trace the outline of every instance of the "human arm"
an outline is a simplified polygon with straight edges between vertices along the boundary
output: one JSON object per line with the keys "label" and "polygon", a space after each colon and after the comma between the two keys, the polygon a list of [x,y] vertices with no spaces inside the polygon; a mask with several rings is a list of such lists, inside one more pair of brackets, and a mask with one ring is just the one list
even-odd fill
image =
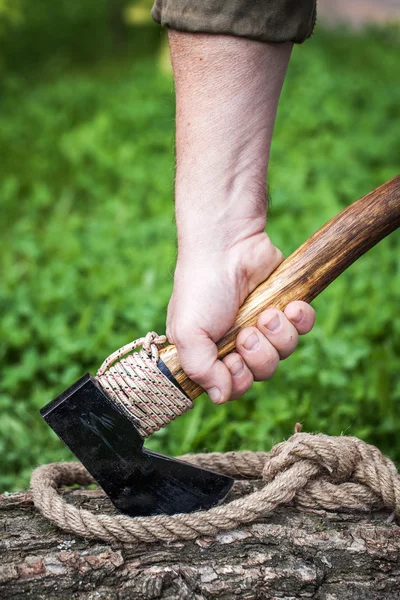
{"label": "human arm", "polygon": [[198,34],[170,31],[169,36],[176,91],[176,151],[177,161],[175,196],[178,239],[178,254],[173,293],[168,309],[167,334],[169,341],[176,344],[181,365],[190,378],[207,390],[212,400],[218,403],[240,396],[257,380],[267,379],[273,374],[281,358],[287,357],[296,347],[298,335],[310,330],[314,321],[314,309],[302,302],[291,303],[283,313],[271,308],[261,314],[256,328],[244,328],[237,337],[236,351],[219,361],[215,344],[231,326],[241,305],[248,294],[276,268],[282,259],[282,254],[272,244],[265,232],[266,218],[266,179],[270,146],[278,101],[292,47],[292,43],[268,44],[233,36]]}

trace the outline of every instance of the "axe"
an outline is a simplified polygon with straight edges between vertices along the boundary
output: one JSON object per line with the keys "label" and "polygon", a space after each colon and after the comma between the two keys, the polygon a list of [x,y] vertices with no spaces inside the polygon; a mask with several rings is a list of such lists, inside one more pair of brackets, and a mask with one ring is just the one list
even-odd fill
{"label": "axe", "polygon": [[[145,449],[140,426],[122,408],[94,376],[87,374],[41,410],[41,415],[61,439],[83,464],[109,497],[118,510],[133,516],[182,513],[209,508],[221,502],[234,484],[232,478]],[[234,350],[237,333],[244,327],[256,324],[259,314],[268,307],[284,309],[289,302],[296,300],[310,302],[360,256],[397,228],[400,223],[400,175],[345,208],[326,224],[278,267],[269,277],[252,292],[241,307],[233,326],[218,343],[219,358]],[[159,350],[156,365],[166,378],[191,401],[204,391],[186,376],[180,366],[176,349],[172,344]],[[151,402],[150,391],[147,402]]]}

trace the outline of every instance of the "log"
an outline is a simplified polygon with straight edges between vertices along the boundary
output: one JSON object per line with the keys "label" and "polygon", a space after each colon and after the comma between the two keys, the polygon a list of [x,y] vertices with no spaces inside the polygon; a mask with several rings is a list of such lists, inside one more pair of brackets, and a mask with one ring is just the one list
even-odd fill
{"label": "log", "polygon": [[[305,512],[291,506],[280,509],[255,523],[236,530],[187,542],[127,545],[116,543],[111,544],[79,538],[59,530],[37,512],[33,505],[30,492],[0,495],[0,598],[6,600],[26,599],[91,600],[212,600],[216,599],[273,600],[313,599],[318,600],[400,600],[400,528],[388,518],[387,512],[379,511],[367,515],[321,511]],[[114,514],[115,510],[99,489],[77,489],[62,491],[68,501],[83,508]],[[236,497],[254,490],[255,482],[237,482],[232,493]]]}

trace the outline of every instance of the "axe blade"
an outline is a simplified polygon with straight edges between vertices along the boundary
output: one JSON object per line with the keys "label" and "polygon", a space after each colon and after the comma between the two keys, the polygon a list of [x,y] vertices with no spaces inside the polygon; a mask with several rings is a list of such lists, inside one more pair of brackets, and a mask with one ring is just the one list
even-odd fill
{"label": "axe blade", "polygon": [[184,513],[211,508],[223,500],[232,487],[234,479],[151,451],[143,448],[143,440],[132,422],[117,407],[104,392],[95,378],[88,373],[55,399],[42,408],[40,412],[44,419],[81,462],[109,497],[118,510],[132,516]]}

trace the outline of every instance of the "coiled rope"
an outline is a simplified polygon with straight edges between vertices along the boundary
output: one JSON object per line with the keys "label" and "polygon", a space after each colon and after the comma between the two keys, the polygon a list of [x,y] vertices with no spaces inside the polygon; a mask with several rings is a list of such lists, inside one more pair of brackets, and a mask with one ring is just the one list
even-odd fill
{"label": "coiled rope", "polygon": [[214,535],[220,531],[233,529],[243,524],[248,524],[268,515],[279,506],[293,501],[299,508],[315,508],[327,510],[348,510],[365,511],[385,507],[400,522],[400,477],[394,464],[376,448],[354,437],[332,437],[321,434],[314,435],[298,432],[287,441],[277,444],[269,453],[259,452],[237,452],[184,455],[181,459],[196,465],[238,478],[262,479],[264,483],[262,489],[207,511],[169,516],[135,517],[105,515],[74,507],[61,498],[57,492],[58,486],[76,484],[87,485],[93,483],[93,479],[80,463],[56,463],[39,467],[32,473],[31,484],[34,504],[42,515],[64,530],[83,537],[123,543],[189,540],[205,535]]}
{"label": "coiled rope", "polygon": [[[166,343],[166,337],[150,331],[146,336],[134,341],[111,354],[103,363],[97,373],[97,378],[103,389],[125,415],[131,420],[142,437],[147,437],[193,407],[193,402],[158,369],[159,349]],[[142,350],[138,352],[131,352],[141,346]]]}

